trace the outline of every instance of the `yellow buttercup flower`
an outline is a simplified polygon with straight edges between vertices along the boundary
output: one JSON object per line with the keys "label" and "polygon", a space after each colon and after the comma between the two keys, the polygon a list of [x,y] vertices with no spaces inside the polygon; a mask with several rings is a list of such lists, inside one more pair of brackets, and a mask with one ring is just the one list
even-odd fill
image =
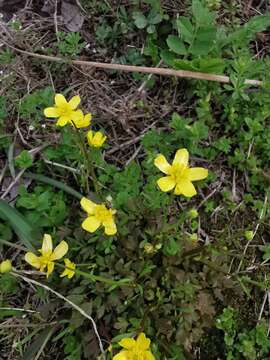
{"label": "yellow buttercup flower", "polygon": [[12,264],[10,260],[4,260],[4,261],[0,263],[0,273],[4,273],[9,272],[12,270]]}
{"label": "yellow buttercup flower", "polygon": [[83,229],[91,233],[95,232],[100,226],[103,226],[106,235],[115,235],[117,231],[116,225],[114,220],[114,216],[117,210],[109,209],[103,204],[96,204],[87,198],[83,197],[80,203],[84,211],[87,211],[88,217],[83,221],[82,226]]}
{"label": "yellow buttercup flower", "polygon": [[191,197],[197,194],[197,192],[192,182],[204,179],[208,176],[208,170],[204,168],[200,167],[189,168],[188,164],[189,158],[189,154],[187,150],[183,148],[177,151],[171,166],[166,159],[161,153],[156,158],[154,162],[155,166],[161,171],[167,175],[167,176],[160,178],[157,182],[158,186],[162,191],[167,192],[174,189],[174,195],[183,195],[187,197]]}
{"label": "yellow buttercup flower", "polygon": [[94,132],[91,130],[87,133],[87,137],[89,145],[95,147],[101,147],[105,141],[107,137],[101,132],[99,130],[98,132]]}
{"label": "yellow buttercup flower", "polygon": [[68,259],[64,259],[65,265],[65,269],[60,276],[60,277],[64,277],[67,276],[69,280],[70,279],[75,275],[75,271],[74,271],[76,267],[75,263],[72,262]]}
{"label": "yellow buttercup flower", "polygon": [[41,253],[41,256],[38,256],[31,252],[27,252],[25,255],[25,261],[42,272],[47,268],[47,277],[53,272],[54,268],[54,261],[60,259],[65,256],[68,250],[68,245],[65,241],[61,241],[53,251],[53,249],[51,236],[49,234],[45,234],[43,238],[42,248],[38,251]]}
{"label": "yellow buttercup flower", "polygon": [[55,103],[53,107],[49,107],[44,109],[44,115],[49,118],[58,118],[58,120],[56,124],[58,126],[64,126],[73,121],[75,122],[80,120],[82,116],[82,111],[80,110],[76,110],[81,101],[79,96],[77,95],[71,98],[68,103],[63,94],[56,94],[55,97]]}
{"label": "yellow buttercup flower", "polygon": [[92,115],[89,113],[84,115],[82,111],[81,110],[77,110],[78,114],[80,114],[80,118],[77,119],[72,121],[72,125],[76,127],[77,128],[83,128],[88,127],[91,123]]}
{"label": "yellow buttercup flower", "polygon": [[119,344],[121,346],[125,349],[123,350],[122,350],[117,354],[113,357],[113,360],[155,360],[155,358],[150,349],[150,339],[146,338],[145,334],[141,333],[137,338],[136,340],[135,340],[131,338],[125,338],[120,341]]}

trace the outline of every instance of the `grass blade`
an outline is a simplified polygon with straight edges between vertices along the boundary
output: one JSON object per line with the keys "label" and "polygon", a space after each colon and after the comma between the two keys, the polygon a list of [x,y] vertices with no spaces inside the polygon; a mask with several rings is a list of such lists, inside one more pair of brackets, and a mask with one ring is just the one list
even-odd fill
{"label": "grass blade", "polygon": [[19,211],[12,207],[6,202],[0,199],[0,218],[3,220],[8,221],[12,228],[26,248],[30,250],[34,250],[33,244],[37,243],[37,242],[41,237],[37,229],[33,228],[25,219],[19,212]]}
{"label": "grass blade", "polygon": [[27,172],[29,173],[25,173],[24,176],[34,180],[48,184],[60,189],[73,196],[79,199],[79,200],[84,196],[72,188],[61,182],[48,177],[43,175],[31,173]]}

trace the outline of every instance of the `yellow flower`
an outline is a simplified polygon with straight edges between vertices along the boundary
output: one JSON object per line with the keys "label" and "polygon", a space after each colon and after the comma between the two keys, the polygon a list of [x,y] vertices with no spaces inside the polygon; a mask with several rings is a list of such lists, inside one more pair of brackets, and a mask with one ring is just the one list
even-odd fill
{"label": "yellow flower", "polygon": [[119,344],[121,346],[125,349],[123,350],[122,350],[117,354],[113,357],[113,360],[155,360],[155,358],[152,353],[150,349],[149,351],[150,345],[150,339],[146,338],[145,334],[141,333],[138,337],[137,340],[135,340],[131,338],[125,338],[120,341]]}
{"label": "yellow flower", "polygon": [[67,276],[69,278],[67,279],[71,279],[75,274],[75,271],[74,271],[76,267],[75,263],[72,262],[68,259],[64,259],[65,265],[65,269],[60,276],[61,277]]}
{"label": "yellow flower", "polygon": [[95,147],[101,147],[105,141],[107,137],[102,133],[100,131],[96,132],[94,132],[91,130],[87,133],[87,137],[89,145]]}
{"label": "yellow flower", "polygon": [[83,197],[80,203],[84,211],[87,211],[88,217],[83,221],[82,226],[83,229],[91,233],[95,232],[100,226],[104,226],[105,230],[104,230],[106,235],[112,235],[116,234],[117,230],[116,225],[114,219],[114,215],[117,210],[109,209],[103,204],[96,204],[87,198]]}
{"label": "yellow flower", "polygon": [[68,102],[62,94],[56,94],[55,97],[55,103],[53,107],[49,107],[44,109],[44,115],[49,118],[58,118],[56,125],[60,126],[64,126],[73,121],[75,122],[80,120],[82,116],[82,111],[80,110],[76,110],[76,109],[80,103],[80,98],[78,95],[71,98],[69,102]]}
{"label": "yellow flower", "polygon": [[179,149],[176,153],[172,165],[169,164],[164,156],[160,154],[157,156],[154,162],[155,166],[161,171],[167,175],[167,176],[160,178],[157,182],[160,189],[165,192],[169,191],[174,189],[174,195],[180,195],[182,194],[187,197],[191,197],[197,194],[196,190],[192,182],[204,179],[208,176],[208,170],[200,167],[189,168],[188,164],[189,156],[189,152],[185,149]]}
{"label": "yellow flower", "polygon": [[25,255],[25,260],[27,263],[43,272],[47,268],[47,277],[53,272],[54,268],[54,261],[62,258],[67,253],[68,249],[68,245],[65,241],[61,241],[53,251],[51,235],[45,234],[43,238],[42,248],[38,251],[41,253],[41,256],[38,256],[31,252],[27,252]]}
{"label": "yellow flower", "polygon": [[12,264],[10,260],[6,260],[0,263],[0,273],[4,273],[9,272],[12,270]]}
{"label": "yellow flower", "polygon": [[80,110],[77,111],[80,112],[80,118],[72,121],[72,125],[74,126],[74,124],[76,128],[82,128],[87,127],[89,126],[91,122],[92,116],[90,113],[84,115],[82,111]]}

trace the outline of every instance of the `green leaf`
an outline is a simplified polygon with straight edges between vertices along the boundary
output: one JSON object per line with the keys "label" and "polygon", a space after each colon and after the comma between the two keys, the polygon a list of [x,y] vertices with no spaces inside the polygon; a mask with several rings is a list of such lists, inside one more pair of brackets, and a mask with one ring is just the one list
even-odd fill
{"label": "green leaf", "polygon": [[146,27],[148,23],[146,18],[144,14],[141,12],[134,12],[132,16],[134,20],[134,22],[137,27],[137,28],[142,29]]}
{"label": "green leaf", "polygon": [[162,17],[160,13],[153,10],[151,10],[147,17],[147,22],[150,24],[154,25],[158,24],[162,21]]}
{"label": "green leaf", "polygon": [[0,218],[3,220],[8,221],[11,226],[19,238],[25,246],[30,250],[34,250],[33,243],[34,245],[37,241],[42,236],[38,233],[37,229],[33,228],[17,210],[4,201],[0,199]]}
{"label": "green leaf", "polygon": [[147,33],[149,34],[151,34],[155,33],[156,29],[154,25],[151,25],[147,26]]}
{"label": "green leaf", "polygon": [[193,26],[189,19],[187,17],[183,17],[181,16],[176,20],[176,24],[178,29],[178,31],[182,40],[190,44],[191,44],[193,40],[193,36],[194,30]]}
{"label": "green leaf", "polygon": [[211,13],[208,9],[208,8],[203,6],[202,2],[199,0],[192,0],[192,12],[196,22],[196,25],[199,26],[213,23],[215,17],[214,13]]}
{"label": "green leaf", "polygon": [[225,62],[223,59],[219,58],[204,58],[198,60],[198,64],[197,67],[199,71],[209,73],[218,74],[222,74],[224,70],[225,66]]}
{"label": "green leaf", "polygon": [[186,53],[186,49],[184,44],[179,37],[178,37],[174,35],[169,35],[167,39],[167,44],[170,49],[171,50],[177,54],[180,55],[185,55]]}
{"label": "green leaf", "polygon": [[213,26],[205,26],[200,28],[196,35],[195,39],[191,46],[190,51],[193,55],[197,56],[206,55],[210,52],[211,48],[214,46],[214,42],[216,38],[216,28]]}
{"label": "green leaf", "polygon": [[[24,176],[35,180],[44,183],[49,184],[64,191],[77,198],[80,200],[80,199],[84,196],[69,186],[61,182],[45,176],[39,174],[29,173],[25,173]],[[95,194],[92,193],[88,196],[94,201],[98,201],[98,200]]]}
{"label": "green leaf", "polygon": [[31,155],[27,150],[23,150],[15,159],[15,165],[22,169],[26,169],[32,166],[33,162],[33,159]]}
{"label": "green leaf", "polygon": [[175,57],[174,53],[168,50],[161,50],[160,55],[161,59],[168,65],[172,67],[174,67],[175,63]]}
{"label": "green leaf", "polygon": [[256,16],[253,17],[243,26],[240,29],[233,32],[227,36],[227,39],[224,39],[224,45],[226,45],[233,42],[240,44],[238,45],[243,45],[243,42],[246,43],[250,41],[254,38],[257,33],[264,31],[270,26],[270,15],[268,12],[266,15]]}
{"label": "green leaf", "polygon": [[183,70],[200,71],[197,69],[199,68],[194,65],[193,61],[177,59],[177,60],[174,61],[174,67],[178,70]]}

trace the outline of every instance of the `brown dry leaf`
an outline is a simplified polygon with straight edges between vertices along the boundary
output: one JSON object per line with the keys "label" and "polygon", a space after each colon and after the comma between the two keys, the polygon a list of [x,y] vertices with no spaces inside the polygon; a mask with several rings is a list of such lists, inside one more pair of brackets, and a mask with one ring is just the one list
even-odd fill
{"label": "brown dry leaf", "polygon": [[81,11],[79,7],[75,2],[73,3],[68,2],[65,0],[63,0],[61,4],[61,14],[63,18],[65,25],[69,31],[74,32],[75,32],[80,30],[82,26],[84,21],[84,17],[81,13]]}
{"label": "brown dry leaf", "polygon": [[215,315],[215,309],[213,305],[213,299],[211,295],[205,292],[200,292],[198,296],[196,307],[202,315],[206,315],[213,316]]}

